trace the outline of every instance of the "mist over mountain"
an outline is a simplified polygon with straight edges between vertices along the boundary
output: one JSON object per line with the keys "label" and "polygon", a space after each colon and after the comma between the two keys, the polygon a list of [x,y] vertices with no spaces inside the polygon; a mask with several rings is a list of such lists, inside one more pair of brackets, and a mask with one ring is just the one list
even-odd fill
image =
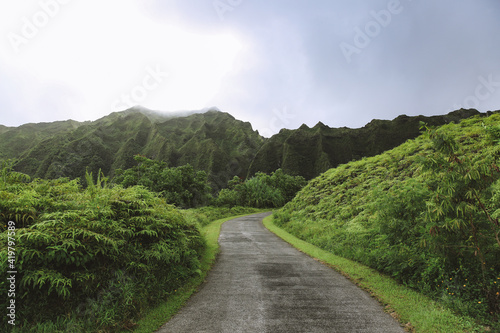
{"label": "mist over mountain", "polygon": [[107,175],[112,177],[116,169],[127,169],[134,165],[133,155],[139,154],[167,162],[170,167],[191,164],[196,170],[205,170],[214,189],[222,189],[233,176],[250,177],[259,171],[269,173],[281,167],[287,174],[298,175],[311,179],[331,168],[350,161],[381,153],[419,135],[420,122],[424,121],[430,125],[440,125],[470,117],[484,115],[475,110],[458,110],[447,115],[427,117],[423,116],[410,117],[403,115],[391,120],[374,120],[360,129],[340,128],[331,128],[320,122],[312,128],[304,125],[294,130],[284,129],[270,138],[264,138],[248,123],[236,119],[228,113],[222,112],[214,107],[198,111],[186,111],[175,113],[158,112],[137,106],[125,111],[112,113],[95,121],[79,122],[70,120],[49,123],[27,124],[17,127],[0,126],[0,160],[17,159],[16,169],[33,177],[46,178],[56,178],[61,177],[78,178],[83,176],[86,169],[96,172],[100,169]]}

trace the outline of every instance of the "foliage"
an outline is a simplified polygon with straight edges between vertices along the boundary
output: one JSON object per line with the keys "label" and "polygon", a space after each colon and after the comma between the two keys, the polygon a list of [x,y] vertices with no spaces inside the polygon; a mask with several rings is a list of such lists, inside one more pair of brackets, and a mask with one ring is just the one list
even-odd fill
{"label": "foliage", "polygon": [[[54,180],[35,180],[28,183],[15,181],[20,177],[4,167],[0,187],[0,261],[5,268],[8,259],[7,242],[7,221],[15,222],[16,280],[16,331],[112,331],[133,325],[133,321],[146,308],[167,297],[187,279],[199,273],[199,257],[205,243],[196,225],[187,222],[179,211],[151,192],[140,186],[125,188],[118,186],[110,187],[99,174],[95,181],[90,173],[86,174],[87,186],[84,190],[77,180],[60,179]],[[5,308],[7,304],[7,282],[5,275],[0,282],[1,305]],[[7,324],[3,321],[1,330],[7,331]]]}
{"label": "foliage", "polygon": [[302,176],[292,176],[285,174],[280,168],[269,175],[259,172],[252,178],[242,181],[239,177],[235,176],[232,180],[228,182],[228,188],[220,191],[216,201],[218,205],[231,207],[236,206],[241,206],[261,208],[267,208],[280,207],[292,199],[299,190],[304,186],[306,182]]}
{"label": "foliage", "polygon": [[138,163],[138,165],[125,171],[117,170],[114,182],[125,187],[140,185],[160,194],[167,202],[183,208],[189,208],[199,206],[207,203],[210,197],[209,194],[211,189],[207,182],[207,174],[203,171],[195,171],[192,166],[188,164],[184,166],[169,168],[166,162],[152,160],[137,154],[134,158]]}
{"label": "foliage", "polygon": [[500,299],[500,247],[498,242],[500,209],[500,172],[499,167],[500,147],[496,130],[500,123],[500,115],[496,114],[486,118],[476,117],[435,129],[427,129],[423,135],[383,154],[342,165],[325,173],[312,181],[289,203],[275,214],[276,223],[298,237],[334,253],[360,262],[392,276],[401,282],[430,295],[457,311],[486,322],[494,322],[498,319]]}
{"label": "foliage", "polygon": [[0,166],[0,189],[4,189],[8,186],[11,186],[19,184],[30,181],[30,177],[28,175],[18,172],[14,172],[14,168],[15,160],[7,160],[5,161],[1,161]]}

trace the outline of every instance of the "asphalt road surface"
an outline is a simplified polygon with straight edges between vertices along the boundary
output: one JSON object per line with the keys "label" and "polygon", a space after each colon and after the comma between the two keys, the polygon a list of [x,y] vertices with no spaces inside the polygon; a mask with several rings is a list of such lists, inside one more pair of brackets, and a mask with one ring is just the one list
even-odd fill
{"label": "asphalt road surface", "polygon": [[383,333],[404,332],[398,322],[385,312],[380,304],[340,274],[297,250],[267,230],[261,222],[267,213],[237,218],[223,224],[219,240],[221,251],[215,264],[201,288],[174,317],[157,331],[163,333],[199,332],[222,333],[248,332],[269,333],[281,332],[285,333],[302,332],[379,332]]}

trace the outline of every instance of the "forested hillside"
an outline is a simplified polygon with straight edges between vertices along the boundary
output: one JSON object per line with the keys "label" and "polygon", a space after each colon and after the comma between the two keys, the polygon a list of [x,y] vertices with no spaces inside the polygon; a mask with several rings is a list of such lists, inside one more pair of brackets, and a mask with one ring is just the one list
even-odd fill
{"label": "forested hillside", "polygon": [[487,322],[497,320],[500,313],[500,223],[500,114],[495,114],[486,118],[478,116],[463,121],[458,124],[449,124],[435,129],[423,123],[422,135],[382,154],[341,165],[314,179],[275,215],[276,223],[294,235],[338,255],[353,259],[394,277],[399,281],[434,297],[459,312]]}
{"label": "forested hillside", "polygon": [[[140,111],[115,113],[94,122],[79,124],[72,130],[54,131],[52,136],[46,135],[34,142],[31,137],[27,137],[28,144],[17,149],[8,149],[8,142],[19,140],[21,134],[11,137],[11,133],[21,132],[26,135],[23,126],[3,133],[7,139],[1,143],[1,150],[6,158],[18,158],[16,170],[34,177],[55,179],[59,177],[80,178],[87,169],[95,173],[100,169],[107,175],[112,176],[117,169],[126,169],[135,165],[134,155],[140,154],[159,160],[166,161],[169,167],[181,166],[189,163],[194,169],[206,171],[212,184],[216,188],[224,185],[235,175],[245,177],[249,165],[263,141],[256,131],[252,130],[251,125],[237,120],[229,114],[215,111],[170,119],[154,118]],[[25,152],[18,154],[24,146]],[[29,126],[38,128],[37,124]]]}
{"label": "forested hillside", "polygon": [[280,168],[286,173],[301,175],[307,179],[311,179],[328,170],[341,164],[369,156],[374,156],[416,137],[420,134],[419,129],[419,122],[424,121],[430,125],[437,126],[461,120],[480,113],[475,110],[461,110],[453,111],[447,115],[426,117],[422,116],[411,117],[402,115],[392,120],[374,120],[360,129],[340,128],[331,128],[320,122],[311,128],[305,125],[296,130],[282,130],[265,142],[258,152],[249,169],[249,174],[253,174],[258,171],[268,173]]}
{"label": "forested hillside", "polygon": [[70,120],[69,120],[49,123],[26,124],[18,127],[12,127],[0,126],[0,159],[8,159],[17,158],[27,151],[31,149],[44,140],[63,133],[67,133],[78,128],[80,126],[86,124]]}
{"label": "forested hillside", "polygon": [[83,123],[72,121],[23,125],[18,127],[0,127],[0,160],[17,159],[16,170],[34,177],[54,179],[60,177],[78,178],[88,170],[95,173],[100,169],[108,176],[113,177],[117,169],[124,170],[135,166],[134,156],[139,155],[165,162],[170,168],[190,164],[196,171],[205,171],[214,190],[222,188],[235,176],[247,179],[259,172],[270,173],[280,168],[286,173],[311,179],[331,168],[340,164],[381,153],[419,135],[419,121],[424,121],[431,125],[441,125],[479,114],[477,110],[459,110],[443,116],[417,117],[400,116],[393,120],[374,120],[361,129],[331,128],[321,123],[311,128],[304,125],[294,130],[284,129],[270,138],[264,138],[248,123],[236,119],[228,113],[213,110],[203,113],[159,113],[136,107],[126,111],[113,113],[96,121]]}

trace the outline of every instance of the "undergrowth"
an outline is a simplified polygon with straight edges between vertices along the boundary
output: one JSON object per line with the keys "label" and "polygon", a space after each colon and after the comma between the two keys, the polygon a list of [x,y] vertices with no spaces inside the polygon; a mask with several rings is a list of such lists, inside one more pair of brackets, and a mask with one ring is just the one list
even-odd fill
{"label": "undergrowth", "polygon": [[[8,317],[4,316],[0,330],[16,332],[80,332],[103,331],[110,332],[134,326],[134,321],[146,309],[166,298],[188,278],[200,273],[199,257],[206,245],[196,223],[189,223],[179,211],[152,192],[138,186],[125,189],[119,186],[108,187],[104,178],[99,175],[96,182],[91,174],[87,174],[87,182],[85,190],[77,180],[62,179],[29,181],[26,177],[12,171],[11,165],[4,165],[0,181],[0,261],[3,267],[7,267],[8,253],[8,226],[15,222],[15,267],[17,271],[15,303],[15,327],[7,323]],[[9,285],[3,270],[0,282],[1,307],[6,309],[10,300],[6,297]]]}

